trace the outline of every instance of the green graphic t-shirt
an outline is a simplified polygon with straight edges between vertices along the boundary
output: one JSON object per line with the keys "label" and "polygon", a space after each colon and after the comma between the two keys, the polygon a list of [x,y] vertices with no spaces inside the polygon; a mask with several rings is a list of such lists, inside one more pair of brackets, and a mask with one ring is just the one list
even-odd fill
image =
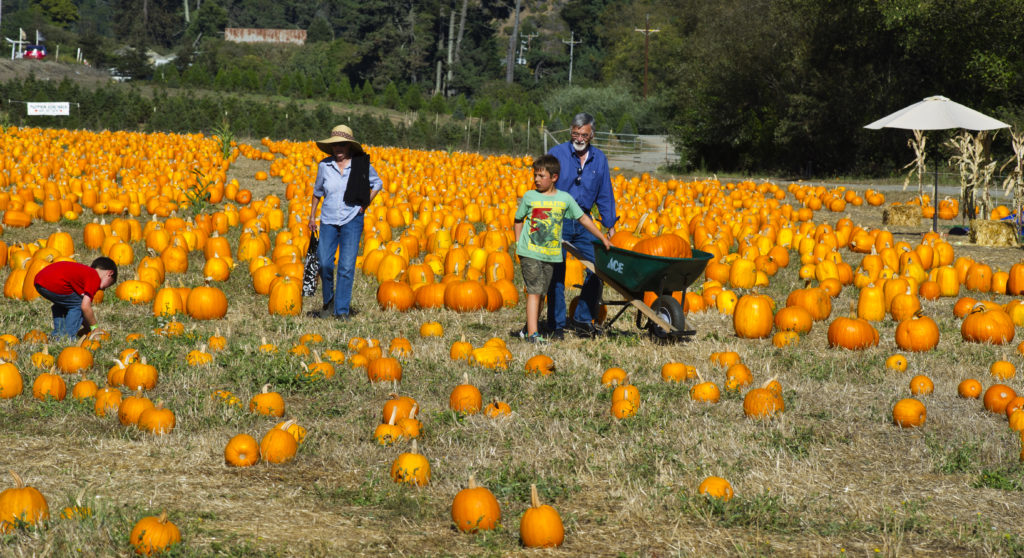
{"label": "green graphic t-shirt", "polygon": [[518,240],[516,253],[520,256],[551,262],[559,262],[563,260],[561,244],[563,218],[578,219],[585,213],[568,193],[556,190],[553,195],[540,194],[535,189],[525,192],[515,215],[516,220],[523,219],[523,230]]}

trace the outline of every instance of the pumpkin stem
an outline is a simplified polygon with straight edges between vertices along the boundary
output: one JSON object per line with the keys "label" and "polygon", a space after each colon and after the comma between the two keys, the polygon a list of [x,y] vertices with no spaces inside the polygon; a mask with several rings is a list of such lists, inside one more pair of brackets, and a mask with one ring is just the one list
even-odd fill
{"label": "pumpkin stem", "polygon": [[388,425],[394,426],[397,414],[397,406],[393,406],[391,414],[388,423]]}
{"label": "pumpkin stem", "polygon": [[418,454],[417,440],[414,438],[412,442],[411,451],[410,453],[414,454]]}
{"label": "pumpkin stem", "polygon": [[262,393],[268,393],[271,386],[270,382],[266,384],[264,384],[262,388]]}
{"label": "pumpkin stem", "polygon": [[24,488],[24,483],[21,477],[13,470],[9,470],[9,474],[14,478],[15,486],[18,490]]}
{"label": "pumpkin stem", "polygon": [[469,384],[468,372],[464,372],[463,377],[463,384]]}
{"label": "pumpkin stem", "polygon": [[531,489],[531,507],[538,508],[542,505],[539,496],[537,488],[535,484],[531,484],[530,491]]}
{"label": "pumpkin stem", "polygon": [[409,416],[410,419],[415,419],[416,415],[418,412],[418,403],[414,403],[410,411]]}
{"label": "pumpkin stem", "polygon": [[315,360],[314,362],[318,363],[322,362],[318,351],[314,349],[313,354]]}
{"label": "pumpkin stem", "polygon": [[287,432],[293,426],[297,423],[296,419],[290,419],[285,422],[281,424],[279,428]]}
{"label": "pumpkin stem", "polygon": [[470,489],[474,489],[478,487],[477,483],[476,483],[474,475],[471,473],[469,477],[468,488]]}
{"label": "pumpkin stem", "polygon": [[168,515],[166,510],[163,510],[157,519],[157,522],[161,524],[165,524],[167,521],[167,515]]}

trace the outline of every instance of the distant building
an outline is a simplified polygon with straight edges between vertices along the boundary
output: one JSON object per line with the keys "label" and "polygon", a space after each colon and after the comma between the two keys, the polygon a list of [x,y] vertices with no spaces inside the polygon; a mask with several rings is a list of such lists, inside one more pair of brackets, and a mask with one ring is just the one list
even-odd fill
{"label": "distant building", "polygon": [[225,41],[244,43],[287,43],[301,45],[305,43],[307,34],[305,30],[295,29],[267,29],[245,28],[225,28]]}

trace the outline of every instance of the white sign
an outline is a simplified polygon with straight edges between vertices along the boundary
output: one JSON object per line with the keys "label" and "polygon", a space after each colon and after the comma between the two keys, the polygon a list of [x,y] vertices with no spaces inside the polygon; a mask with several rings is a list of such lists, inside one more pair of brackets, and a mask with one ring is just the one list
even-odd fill
{"label": "white sign", "polygon": [[69,102],[27,102],[27,115],[32,116],[42,115],[47,116],[70,115],[70,106]]}

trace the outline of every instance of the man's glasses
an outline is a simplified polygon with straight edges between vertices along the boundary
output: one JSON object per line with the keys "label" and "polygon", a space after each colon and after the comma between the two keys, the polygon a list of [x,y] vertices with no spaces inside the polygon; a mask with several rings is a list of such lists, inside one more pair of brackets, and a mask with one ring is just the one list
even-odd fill
{"label": "man's glasses", "polygon": [[588,140],[592,138],[591,134],[581,133],[575,132],[570,134],[572,139],[581,140]]}

